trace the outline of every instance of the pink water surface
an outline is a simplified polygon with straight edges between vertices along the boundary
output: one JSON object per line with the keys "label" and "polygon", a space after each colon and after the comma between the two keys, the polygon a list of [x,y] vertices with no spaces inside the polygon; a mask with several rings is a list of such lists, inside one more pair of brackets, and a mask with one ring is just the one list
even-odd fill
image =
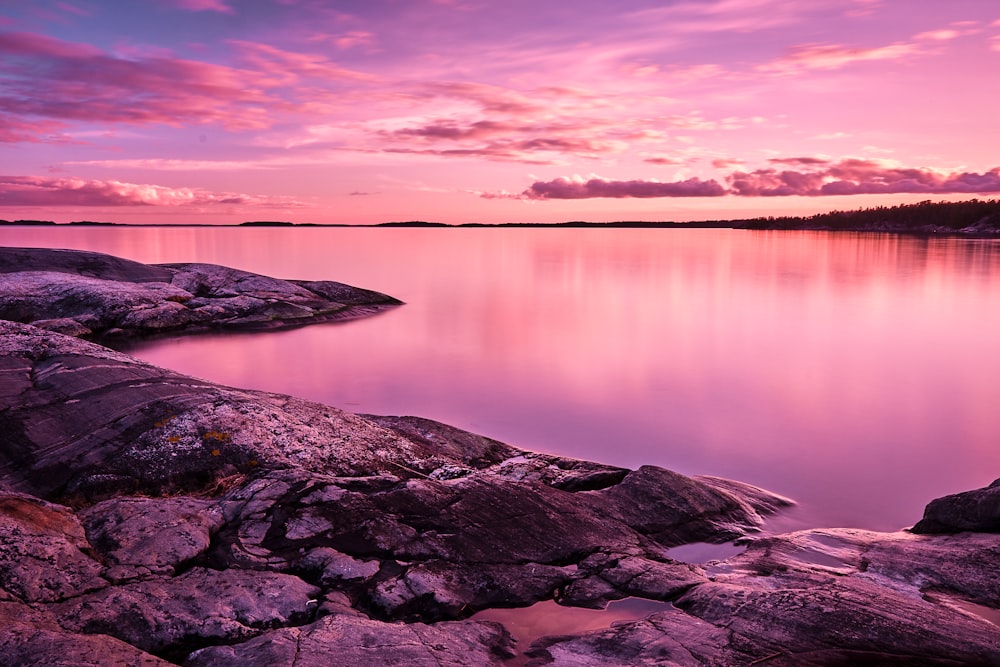
{"label": "pink water surface", "polygon": [[789,525],[851,526],[889,530],[915,523],[927,501],[938,496],[985,485],[1000,476],[1000,241],[861,234],[724,230],[224,228],[0,229],[3,245],[84,248],[148,262],[212,261],[283,278],[333,279],[387,292],[408,303],[371,319],[270,333],[188,336],[141,345],[128,351],[156,364],[227,384],[293,394],[360,412],[419,415],[441,420],[524,447],[633,467],[649,462],[686,473],[735,477],[787,495],[802,503]]}

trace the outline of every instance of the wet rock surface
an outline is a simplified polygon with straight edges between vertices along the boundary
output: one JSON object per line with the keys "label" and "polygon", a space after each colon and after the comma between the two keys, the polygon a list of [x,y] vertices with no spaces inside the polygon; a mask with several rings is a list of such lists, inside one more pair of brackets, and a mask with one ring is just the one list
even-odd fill
{"label": "wet rock surface", "polygon": [[207,263],[149,265],[92,252],[27,248],[0,248],[0,319],[26,323],[68,335],[92,339],[137,337],[158,334],[217,329],[257,329],[278,328],[365,316],[401,302],[387,295],[334,282],[282,280]]}
{"label": "wet rock surface", "polygon": [[[0,664],[371,665],[501,665],[513,658],[530,665],[1000,664],[1000,592],[995,575],[1000,563],[1000,544],[990,517],[994,487],[930,503],[927,514],[953,534],[876,533],[838,528],[754,538],[764,518],[790,502],[750,485],[709,477],[689,477],[651,466],[631,470],[526,451],[426,419],[357,415],[286,396],[227,388],[160,369],[98,345],[27,324],[0,321]],[[601,630],[516,644],[502,625],[468,618],[484,608],[529,606],[543,600],[596,609],[628,596],[673,602],[667,610]],[[198,269],[170,288],[239,300],[233,285],[260,293],[280,289],[267,281]],[[746,551],[725,561],[691,565],[670,559],[669,548],[694,541],[725,541],[743,535]],[[120,260],[88,265],[80,257],[65,275],[97,279],[104,271],[139,284],[156,283],[177,266],[147,268]],[[17,266],[36,266],[42,259],[28,257]]]}

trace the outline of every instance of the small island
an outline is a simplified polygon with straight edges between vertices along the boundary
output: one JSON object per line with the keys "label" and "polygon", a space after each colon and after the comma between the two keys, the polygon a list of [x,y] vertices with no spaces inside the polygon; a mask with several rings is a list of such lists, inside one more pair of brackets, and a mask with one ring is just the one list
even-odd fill
{"label": "small island", "polygon": [[[361,415],[289,396],[223,386],[147,364],[99,344],[116,338],[190,334],[222,328],[266,330],[368,315],[402,304],[389,296],[339,283],[284,280],[207,264],[146,265],[97,253],[0,247],[0,664],[247,666],[300,665],[898,665],[996,665],[1000,660],[1000,548],[1000,484],[932,501],[910,530],[886,534],[843,527],[761,537],[760,528],[794,501],[738,481],[680,474],[650,465],[634,470],[532,452],[420,417]],[[543,636],[518,644],[506,626],[476,614],[544,602],[596,610],[628,597],[664,603],[658,612],[598,630]],[[735,542],[744,550],[729,559],[686,564],[671,555],[682,544]]]}

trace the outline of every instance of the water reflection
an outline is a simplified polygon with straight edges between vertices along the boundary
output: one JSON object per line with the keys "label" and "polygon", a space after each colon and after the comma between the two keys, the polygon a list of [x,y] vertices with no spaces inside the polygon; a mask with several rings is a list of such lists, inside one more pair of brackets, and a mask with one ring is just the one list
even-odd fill
{"label": "water reflection", "polygon": [[[640,620],[654,613],[672,608],[671,603],[635,598],[610,602],[606,609],[600,610],[561,606],[551,600],[537,603],[529,607],[504,609],[488,609],[473,615],[470,620],[493,621],[502,623],[515,639],[518,653],[523,653],[533,641],[541,637],[575,634],[610,628],[613,623]],[[515,666],[520,662],[516,659],[507,663]]]}
{"label": "water reflection", "polygon": [[1000,358],[994,351],[1000,328],[1000,242],[988,240],[938,239],[886,235],[715,230],[423,229],[4,229],[4,244],[94,249],[149,262],[211,261],[281,277],[339,280],[387,292],[408,304],[369,320],[251,336],[202,336],[155,342],[133,352],[157,364],[224,383],[293,394],[358,411],[428,416],[533,449],[630,466],[653,463],[691,474],[704,473],[745,480],[799,500],[803,525],[895,529],[915,522],[929,498],[988,484],[1000,474],[1000,424],[994,407]]}

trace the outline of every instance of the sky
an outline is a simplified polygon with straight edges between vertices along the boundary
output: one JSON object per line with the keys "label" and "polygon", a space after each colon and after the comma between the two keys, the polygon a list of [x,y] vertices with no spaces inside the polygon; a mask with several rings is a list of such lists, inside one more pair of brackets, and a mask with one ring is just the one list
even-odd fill
{"label": "sky", "polygon": [[579,0],[572,3],[552,0],[143,0],[0,0],[0,218],[159,224],[229,224],[252,220],[361,224],[414,220],[460,223],[721,219],[820,212],[916,202],[995,197],[1000,191],[1000,4],[994,0]]}

